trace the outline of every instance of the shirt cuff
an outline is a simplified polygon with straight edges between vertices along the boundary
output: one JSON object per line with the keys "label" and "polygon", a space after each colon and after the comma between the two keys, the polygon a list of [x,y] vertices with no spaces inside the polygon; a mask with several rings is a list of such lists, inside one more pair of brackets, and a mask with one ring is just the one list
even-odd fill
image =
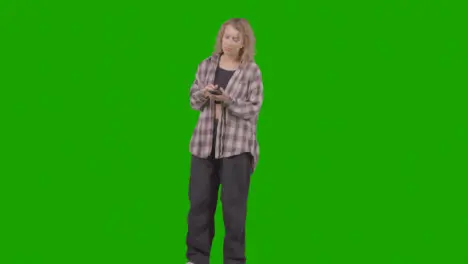
{"label": "shirt cuff", "polygon": [[209,97],[205,97],[203,90],[198,90],[200,91],[195,92],[194,96],[199,99],[202,100],[206,99]]}
{"label": "shirt cuff", "polygon": [[224,106],[227,106],[225,107],[232,105],[234,102],[232,98],[230,97],[228,97],[228,100],[224,101],[223,102]]}

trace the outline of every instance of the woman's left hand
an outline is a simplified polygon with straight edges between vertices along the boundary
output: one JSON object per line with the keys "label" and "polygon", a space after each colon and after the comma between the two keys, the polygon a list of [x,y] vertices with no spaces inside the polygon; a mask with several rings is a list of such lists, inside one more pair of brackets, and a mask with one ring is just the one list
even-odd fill
{"label": "woman's left hand", "polygon": [[223,93],[220,95],[209,94],[210,99],[217,101],[221,101],[225,102],[230,101],[230,97],[226,94],[223,88],[219,88],[219,90]]}

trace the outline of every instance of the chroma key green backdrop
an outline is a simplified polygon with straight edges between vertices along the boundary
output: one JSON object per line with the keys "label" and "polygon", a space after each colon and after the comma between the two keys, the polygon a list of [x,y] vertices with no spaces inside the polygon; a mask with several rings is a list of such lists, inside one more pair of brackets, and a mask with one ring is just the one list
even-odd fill
{"label": "chroma key green backdrop", "polygon": [[[197,112],[190,109],[188,96],[198,63],[212,52],[216,34],[222,22],[232,17],[245,17],[251,22],[258,41],[256,60],[263,73],[265,99],[258,126],[261,155],[257,171],[253,176],[248,208],[247,243],[248,263],[379,264],[468,264],[466,193],[467,159],[466,86],[466,10],[450,1],[233,1],[23,1],[1,0],[0,5],[2,54],[0,80],[1,120],[0,215],[0,264],[100,264],[109,263],[142,264],[185,263],[186,218],[188,207],[189,141],[197,119]],[[212,264],[222,264],[223,223],[220,209],[216,216],[217,235],[213,245]]]}

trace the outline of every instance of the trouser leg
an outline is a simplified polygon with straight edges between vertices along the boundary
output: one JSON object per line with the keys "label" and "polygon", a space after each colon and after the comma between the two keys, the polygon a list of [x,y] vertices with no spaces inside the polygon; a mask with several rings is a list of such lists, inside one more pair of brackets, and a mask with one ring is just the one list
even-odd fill
{"label": "trouser leg", "polygon": [[224,264],[242,264],[246,262],[245,249],[245,232],[247,209],[247,201],[250,183],[250,177],[252,172],[251,165],[251,155],[246,153],[232,157],[221,159],[220,178],[222,187],[221,194],[222,207],[223,211],[223,216],[225,227],[224,252]]}
{"label": "trouser leg", "polygon": [[216,160],[210,159],[204,159],[192,156],[189,190],[190,209],[188,216],[188,229],[186,242],[187,244],[187,251],[186,255],[188,260],[198,264],[208,264],[209,262],[211,247],[215,232],[214,225],[214,217],[218,198],[219,178],[216,172],[217,168]]}

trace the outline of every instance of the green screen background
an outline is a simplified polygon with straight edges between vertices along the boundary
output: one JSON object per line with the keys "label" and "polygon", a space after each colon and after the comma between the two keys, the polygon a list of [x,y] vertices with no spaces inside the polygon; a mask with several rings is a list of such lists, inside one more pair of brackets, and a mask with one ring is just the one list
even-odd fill
{"label": "green screen background", "polygon": [[[467,159],[466,87],[466,14],[463,7],[443,1],[240,1],[235,2],[201,1],[19,1],[3,0],[0,5],[2,46],[1,97],[2,156],[0,191],[1,195],[0,262],[5,264],[184,263],[189,167],[189,141],[198,116],[189,106],[189,91],[198,63],[212,53],[216,34],[222,22],[232,17],[245,17],[251,22],[257,38],[257,62],[263,74],[265,100],[257,126],[261,151],[260,162],[252,178],[247,229],[247,256],[250,263],[343,263],[350,264],[423,263],[454,264],[468,263],[466,193]],[[212,264],[222,264],[223,223],[220,209],[216,217],[217,235],[213,245]]]}

